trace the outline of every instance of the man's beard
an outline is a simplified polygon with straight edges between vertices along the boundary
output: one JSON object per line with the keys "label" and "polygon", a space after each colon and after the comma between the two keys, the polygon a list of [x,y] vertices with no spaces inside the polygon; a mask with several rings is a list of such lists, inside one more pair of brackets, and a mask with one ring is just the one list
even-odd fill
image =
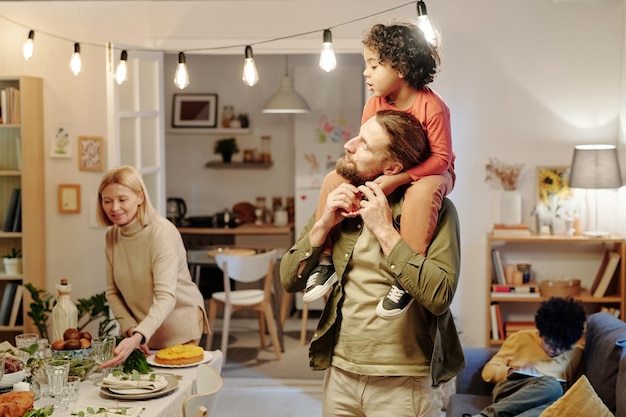
{"label": "man's beard", "polygon": [[358,186],[365,184],[365,182],[374,180],[379,175],[368,176],[364,176],[358,173],[356,169],[354,164],[351,163],[344,157],[341,158],[336,161],[336,172],[348,181],[353,185]]}

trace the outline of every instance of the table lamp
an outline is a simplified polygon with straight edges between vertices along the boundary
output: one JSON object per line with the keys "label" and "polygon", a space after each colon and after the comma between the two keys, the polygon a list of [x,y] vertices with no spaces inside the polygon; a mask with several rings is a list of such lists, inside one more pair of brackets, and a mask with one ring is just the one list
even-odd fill
{"label": "table lamp", "polygon": [[[575,147],[570,174],[569,184],[570,188],[599,189],[619,188],[623,185],[616,147],[617,146],[597,144],[598,145],[580,145]],[[598,230],[598,200],[597,195],[594,195],[595,205],[595,230],[584,231],[583,235],[594,237],[600,237],[609,235],[610,233]]]}

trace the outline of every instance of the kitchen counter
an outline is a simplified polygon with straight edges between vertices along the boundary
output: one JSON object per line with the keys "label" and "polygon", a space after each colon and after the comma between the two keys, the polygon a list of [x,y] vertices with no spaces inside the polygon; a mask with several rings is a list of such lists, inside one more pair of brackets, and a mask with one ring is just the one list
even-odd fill
{"label": "kitchen counter", "polygon": [[269,224],[260,225],[258,226],[252,223],[246,223],[234,228],[209,228],[187,227],[180,227],[178,228],[181,234],[195,234],[218,235],[240,235],[244,234],[257,235],[274,235],[289,234],[293,233],[294,224],[280,227]]}
{"label": "kitchen counter", "polygon": [[252,223],[246,223],[234,228],[212,228],[180,227],[179,230],[182,236],[187,249],[200,249],[212,246],[219,246],[240,247],[260,249],[288,249],[294,244],[294,225],[290,224],[286,226],[280,227],[269,224],[256,226]]}

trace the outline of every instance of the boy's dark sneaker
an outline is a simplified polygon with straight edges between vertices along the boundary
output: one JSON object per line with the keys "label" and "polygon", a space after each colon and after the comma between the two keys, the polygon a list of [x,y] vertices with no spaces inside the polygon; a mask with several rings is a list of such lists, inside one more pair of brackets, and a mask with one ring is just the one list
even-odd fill
{"label": "boy's dark sneaker", "polygon": [[304,302],[309,303],[318,299],[328,292],[329,289],[338,281],[336,272],[333,265],[319,265],[313,269],[307,280],[305,292],[303,299]]}
{"label": "boy's dark sneaker", "polygon": [[395,279],[387,295],[382,299],[381,299],[376,308],[376,312],[379,317],[386,320],[394,320],[400,317],[410,306],[414,300],[402,287]]}

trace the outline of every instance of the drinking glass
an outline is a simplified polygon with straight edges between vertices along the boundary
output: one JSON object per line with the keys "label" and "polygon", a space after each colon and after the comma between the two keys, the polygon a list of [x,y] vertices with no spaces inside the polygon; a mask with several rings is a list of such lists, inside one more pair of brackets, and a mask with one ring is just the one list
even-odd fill
{"label": "drinking glass", "polygon": [[63,392],[67,383],[70,366],[70,361],[57,359],[52,359],[45,362],[45,370],[47,378],[49,390],[49,396],[54,398],[54,411],[63,411],[68,409],[67,405],[63,400]]}
{"label": "drinking glass", "polygon": [[62,397],[63,397],[63,403],[69,406],[74,404],[78,401],[79,393],[79,388],[81,380],[79,376],[68,376],[67,384],[64,388]]}
{"label": "drinking glass", "polygon": [[[93,360],[99,365],[109,360],[114,356],[115,342],[115,337],[111,337],[107,336],[93,339],[91,346],[91,353]],[[96,379],[95,385],[100,386],[106,374],[108,374],[106,369],[101,371],[101,376]]]}
{"label": "drinking glass", "polygon": [[38,343],[39,338],[38,334],[32,333],[25,333],[23,334],[19,334],[15,337],[16,347],[18,351],[18,355],[23,362],[26,363],[30,357],[30,354],[19,349],[24,348],[29,348],[34,344]]}

